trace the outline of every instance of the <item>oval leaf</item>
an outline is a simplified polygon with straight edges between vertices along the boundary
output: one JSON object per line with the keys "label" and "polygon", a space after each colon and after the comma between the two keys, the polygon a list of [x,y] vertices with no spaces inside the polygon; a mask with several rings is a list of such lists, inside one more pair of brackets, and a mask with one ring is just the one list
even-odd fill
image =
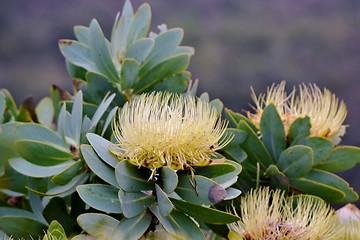
{"label": "oval leaf", "polygon": [[240,220],[240,218],[234,215],[211,208],[204,207],[193,204],[183,201],[175,199],[171,199],[172,202],[178,210],[187,214],[195,219],[206,223],[217,224],[226,224]]}
{"label": "oval leaf", "polygon": [[288,176],[291,177],[300,177],[304,175],[309,172],[312,168],[313,162],[313,152],[311,148],[305,146],[297,145],[287,148],[286,150],[281,153],[277,166],[280,170]]}
{"label": "oval leaf", "polygon": [[115,175],[114,169],[102,162],[98,157],[93,149],[88,145],[81,145],[81,152],[83,156],[85,161],[91,170],[99,177],[108,183],[112,185],[117,187],[118,185],[116,180]]}
{"label": "oval leaf", "polygon": [[44,166],[51,166],[56,165],[65,161],[75,158],[75,156],[68,150],[59,146],[57,146],[47,142],[42,142],[34,140],[19,140],[15,142],[15,148],[20,155],[22,157],[32,163],[37,165]]}
{"label": "oval leaf", "polygon": [[119,223],[119,221],[115,219],[114,218],[104,214],[92,213],[86,213],[78,216],[77,221],[80,227],[86,231],[89,234],[95,237],[97,237],[101,239],[111,239],[112,233]]}
{"label": "oval leaf", "polygon": [[118,189],[108,185],[98,184],[89,184],[85,185],[81,185],[76,187],[77,192],[83,201],[93,208],[107,213],[122,213],[120,205],[120,202],[118,198]]}
{"label": "oval leaf", "polygon": [[161,177],[163,184],[163,190],[167,193],[169,194],[173,192],[177,186],[178,184],[178,177],[175,171],[170,168],[165,166],[166,167],[162,167],[160,171],[161,171]]}
{"label": "oval leaf", "polygon": [[119,185],[124,191],[131,192],[135,192],[143,190],[153,190],[155,187],[154,182],[150,181],[148,181],[149,175],[150,177],[148,169],[140,168],[137,167],[125,160],[122,160],[115,169],[116,179]]}
{"label": "oval leaf", "polygon": [[144,213],[135,217],[131,218],[126,218],[121,221],[115,228],[111,239],[127,240],[130,239],[139,239],[146,231],[149,227],[152,219],[150,215],[145,212]]}
{"label": "oval leaf", "polygon": [[173,209],[173,206],[171,202],[164,191],[156,184],[155,188],[156,192],[156,195],[159,208],[160,214],[165,217],[169,215]]}
{"label": "oval leaf", "polygon": [[118,193],[118,196],[120,200],[123,213],[125,217],[130,218],[134,217],[142,213],[155,201],[155,197],[141,192],[125,192],[120,189]]}
{"label": "oval leaf", "polygon": [[280,155],[285,148],[286,144],[285,137],[285,132],[284,125],[275,106],[276,105],[271,104],[264,108],[261,118],[260,123],[260,129],[262,136],[262,140],[267,149],[270,153],[273,159],[276,161],[279,159]]}

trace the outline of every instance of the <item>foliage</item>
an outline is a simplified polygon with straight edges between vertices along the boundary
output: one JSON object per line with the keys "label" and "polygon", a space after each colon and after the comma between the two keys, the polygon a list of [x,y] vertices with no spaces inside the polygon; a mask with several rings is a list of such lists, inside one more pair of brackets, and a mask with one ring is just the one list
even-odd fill
{"label": "foliage", "polygon": [[[153,169],[140,164],[136,166],[123,155],[114,155],[110,149],[117,147],[120,152],[125,150],[118,147],[113,131],[115,127],[116,111],[143,93],[158,91],[172,92],[189,99],[196,96],[198,81],[191,82],[191,75],[187,70],[194,49],[180,45],[184,32],[179,28],[169,29],[164,25],[159,26],[160,33],[149,32],[151,13],[149,5],[143,3],[135,13],[130,2],[126,1],[122,13],[117,15],[112,31],[110,41],[105,37],[97,21],[93,19],[88,27],[76,26],[74,30],[77,40],[60,40],[59,47],[65,58],[69,73],[73,80],[75,91],[73,95],[56,86],[51,87],[50,97],[43,98],[37,105],[30,97],[17,107],[10,93],[3,88],[0,92],[0,237],[59,239],[137,239],[144,238],[205,239],[210,235],[218,238],[227,236],[229,230],[227,225],[240,219],[237,213],[229,213],[228,209],[238,202],[240,194],[262,185],[283,189],[289,195],[304,193],[316,195],[329,202],[353,202],[359,197],[343,179],[333,173],[353,168],[360,160],[360,148],[351,146],[335,146],[329,139],[309,136],[311,126],[308,117],[297,119],[290,127],[289,134],[285,135],[284,126],[275,107],[271,104],[265,108],[261,118],[259,130],[247,117],[225,108],[224,112],[228,122],[216,121],[214,129],[219,129],[216,124],[224,124],[225,134],[218,134],[217,144],[222,145],[222,149],[215,144],[206,164],[188,165],[184,168],[174,168],[169,164]],[[211,113],[220,116],[223,110],[223,103],[217,99],[211,101],[207,93],[202,93],[198,99],[211,107]],[[194,159],[187,159],[186,163],[196,162]],[[163,111],[172,111],[170,106]]]}

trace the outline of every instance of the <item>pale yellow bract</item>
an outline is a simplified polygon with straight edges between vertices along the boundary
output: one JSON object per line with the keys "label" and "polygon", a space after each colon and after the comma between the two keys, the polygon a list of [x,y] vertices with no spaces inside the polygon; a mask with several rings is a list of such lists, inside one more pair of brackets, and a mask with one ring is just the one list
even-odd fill
{"label": "pale yellow bract", "polygon": [[155,92],[150,94],[143,94],[135,98],[130,102],[126,103],[115,118],[113,124],[113,132],[117,142],[114,146],[110,148],[110,151],[121,159],[126,159],[131,163],[137,166],[142,166],[152,169],[156,169],[163,166],[167,166],[175,170],[184,169],[194,166],[202,166],[209,165],[215,155],[215,151],[227,145],[233,136],[223,136],[227,128],[228,122],[222,119],[215,109],[207,102],[195,97],[179,95],[170,93]]}
{"label": "pale yellow bract", "polygon": [[230,229],[229,240],[239,240],[243,239],[248,240],[335,240],[342,235],[334,225],[336,218],[330,206],[320,199],[312,196],[292,197],[285,197],[285,193],[278,189],[272,191],[267,187],[263,188],[251,190],[249,194],[241,198],[240,206],[241,210],[240,214],[241,220],[235,223],[229,224]]}
{"label": "pale yellow bract", "polygon": [[284,124],[285,132],[288,133],[289,128],[294,121],[298,118],[302,118],[306,116],[310,117],[311,128],[310,132],[311,136],[318,136],[328,138],[334,141],[336,144],[340,142],[340,137],[344,135],[346,126],[342,125],[347,115],[347,110],[344,102],[339,100],[335,95],[325,88],[323,92],[319,87],[314,84],[304,85],[306,84],[299,85],[298,91],[298,95],[295,87],[290,94],[287,94],[285,90],[285,81],[283,81],[277,85],[274,84],[268,89],[266,94],[256,95],[253,89],[251,96],[255,104],[254,108],[255,113],[248,112],[248,116],[257,127],[259,127],[263,109],[270,104],[274,104]]}
{"label": "pale yellow bract", "polygon": [[336,211],[336,215],[338,219],[338,224],[342,233],[340,238],[338,239],[341,240],[359,240],[360,238],[360,210],[353,204],[348,204],[341,208]]}

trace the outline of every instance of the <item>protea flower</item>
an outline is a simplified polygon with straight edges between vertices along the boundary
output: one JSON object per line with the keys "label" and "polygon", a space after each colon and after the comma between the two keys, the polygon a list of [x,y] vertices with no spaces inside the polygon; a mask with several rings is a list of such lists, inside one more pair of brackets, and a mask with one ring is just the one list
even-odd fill
{"label": "protea flower", "polygon": [[347,110],[343,101],[339,102],[338,98],[326,88],[322,92],[319,87],[314,84],[304,85],[306,84],[299,85],[299,95],[296,95],[296,89],[294,88],[290,94],[287,94],[285,90],[285,80],[278,85],[273,85],[267,89],[267,94],[261,94],[257,97],[253,89],[252,90],[252,98],[255,102],[254,113],[248,112],[248,116],[257,127],[259,127],[263,109],[271,103],[275,105],[282,120],[283,121],[286,133],[293,122],[298,118],[307,116],[310,118],[311,126],[311,136],[316,136],[325,137],[331,139],[336,143],[340,142],[340,136],[344,135],[346,126],[342,125],[347,115]]}
{"label": "protea flower", "polygon": [[341,234],[342,232],[341,238],[338,239],[341,240],[355,240],[360,239],[360,211],[355,205],[351,204],[348,204],[343,207],[339,209],[336,211],[336,215],[338,218]]}
{"label": "protea flower", "polygon": [[333,225],[336,220],[334,216],[334,211],[322,200],[314,197],[308,196],[291,197],[287,198],[281,190],[271,190],[268,188],[260,188],[262,189],[251,190],[249,194],[241,198],[241,221],[229,225],[230,229],[229,240],[238,240],[242,239],[249,240],[308,240],[319,239],[333,240],[338,239],[339,233]]}
{"label": "protea flower", "polygon": [[231,136],[223,136],[228,125],[228,121],[223,121],[217,111],[207,102],[195,97],[179,95],[168,93],[157,92],[149,94],[142,94],[124,105],[113,122],[113,133],[118,143],[109,150],[121,159],[126,159],[131,163],[135,165],[155,169],[165,166],[170,167],[175,170],[190,168],[193,166],[202,166],[210,164],[215,156],[215,151],[222,148],[231,140]]}

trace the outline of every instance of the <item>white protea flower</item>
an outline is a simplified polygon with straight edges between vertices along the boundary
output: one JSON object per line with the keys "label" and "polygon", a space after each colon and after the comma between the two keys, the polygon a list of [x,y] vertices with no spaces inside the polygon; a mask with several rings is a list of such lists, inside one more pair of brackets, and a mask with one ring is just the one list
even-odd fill
{"label": "white protea flower", "polygon": [[342,234],[339,240],[359,240],[360,238],[360,210],[353,204],[348,204],[343,207],[337,210],[336,213],[337,218],[338,216],[338,221]]}
{"label": "white protea flower", "polygon": [[303,196],[286,198],[284,193],[280,190],[271,190],[268,188],[260,188],[262,189],[251,190],[249,194],[241,198],[240,206],[241,210],[240,214],[241,220],[235,223],[229,224],[230,229],[229,238],[231,240],[304,240],[335,240],[340,236],[337,228],[333,227],[336,220],[334,216],[334,212],[323,200],[310,196]]}
{"label": "white protea flower", "polygon": [[223,137],[228,124],[209,103],[198,98],[168,93],[156,92],[149,94],[142,94],[124,105],[122,109],[118,112],[118,116],[114,118],[113,131],[117,144],[110,148],[110,151],[121,159],[126,159],[131,163],[137,166],[142,166],[152,169],[156,169],[163,166],[167,166],[175,170],[190,168],[192,166],[200,166],[209,165],[215,157],[215,151],[222,148],[231,141],[232,136],[227,136]]}
{"label": "white protea flower", "polygon": [[266,94],[261,94],[257,97],[253,89],[251,96],[255,103],[255,113],[248,112],[248,116],[257,127],[259,127],[263,109],[270,104],[274,104],[284,124],[286,133],[288,133],[289,128],[296,119],[307,116],[310,118],[311,126],[311,136],[316,136],[325,137],[333,140],[337,145],[340,141],[340,137],[344,135],[346,126],[342,125],[347,115],[347,111],[345,103],[337,98],[335,94],[331,93],[326,87],[323,92],[319,87],[314,84],[304,85],[306,84],[299,85],[299,94],[297,95],[296,88],[293,89],[290,94],[287,94],[285,90],[285,81],[283,81],[277,85],[274,84],[268,89]]}

